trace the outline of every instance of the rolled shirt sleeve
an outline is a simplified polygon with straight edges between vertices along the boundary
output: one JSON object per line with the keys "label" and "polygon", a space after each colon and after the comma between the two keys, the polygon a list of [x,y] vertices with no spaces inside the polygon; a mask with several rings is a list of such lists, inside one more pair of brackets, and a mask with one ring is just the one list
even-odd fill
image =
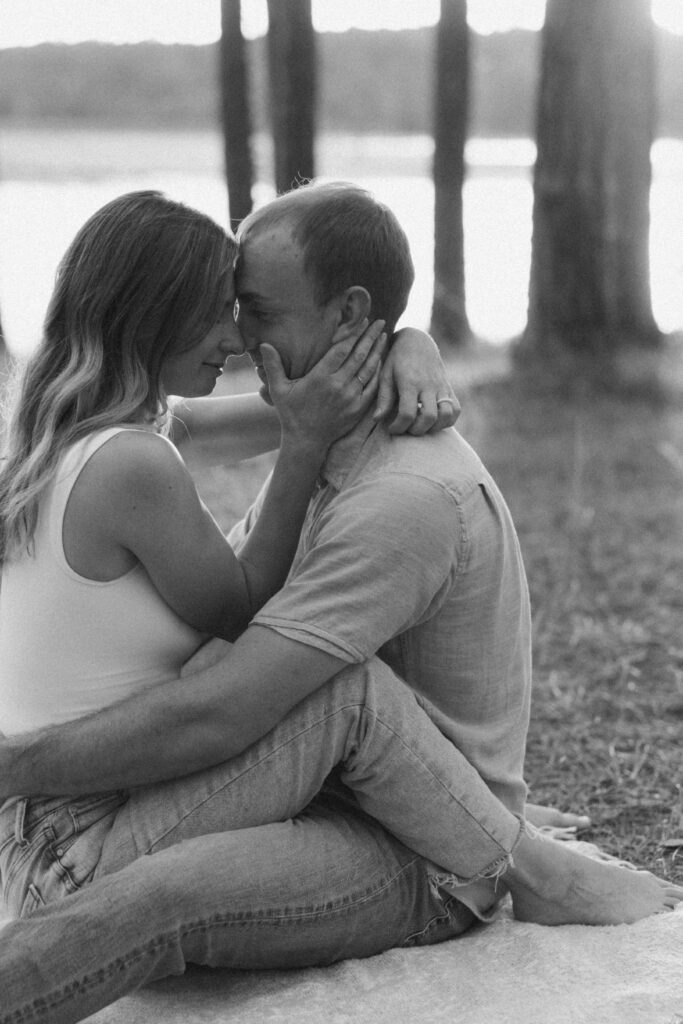
{"label": "rolled shirt sleeve", "polygon": [[314,519],[306,544],[307,549],[285,587],[258,612],[253,622],[273,629],[290,638],[317,647],[349,663],[367,660],[388,640],[434,614],[445,597],[464,552],[465,538],[456,501],[444,484],[410,473],[393,472],[352,484],[334,496],[320,515]]}

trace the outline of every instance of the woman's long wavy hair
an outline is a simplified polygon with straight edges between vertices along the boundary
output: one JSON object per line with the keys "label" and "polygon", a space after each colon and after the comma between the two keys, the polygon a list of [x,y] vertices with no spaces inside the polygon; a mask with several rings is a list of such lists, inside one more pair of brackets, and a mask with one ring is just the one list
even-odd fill
{"label": "woman's long wavy hair", "polygon": [[162,364],[169,353],[189,349],[205,335],[224,309],[226,287],[237,255],[236,241],[208,217],[155,191],[138,191],[121,196],[101,208],[82,226],[59,266],[40,344],[25,366],[12,396],[4,461],[0,470],[0,560],[4,561],[23,549],[30,550],[38,516],[38,503],[66,447],[91,432],[120,424],[154,422],[162,429],[168,405],[161,381]]}

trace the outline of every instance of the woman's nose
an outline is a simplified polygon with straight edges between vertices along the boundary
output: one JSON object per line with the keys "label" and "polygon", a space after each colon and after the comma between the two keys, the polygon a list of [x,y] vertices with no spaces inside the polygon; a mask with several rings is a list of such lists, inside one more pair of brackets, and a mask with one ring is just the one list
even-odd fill
{"label": "woman's nose", "polygon": [[245,343],[235,321],[231,319],[227,330],[221,342],[221,349],[228,354],[242,355],[245,351]]}

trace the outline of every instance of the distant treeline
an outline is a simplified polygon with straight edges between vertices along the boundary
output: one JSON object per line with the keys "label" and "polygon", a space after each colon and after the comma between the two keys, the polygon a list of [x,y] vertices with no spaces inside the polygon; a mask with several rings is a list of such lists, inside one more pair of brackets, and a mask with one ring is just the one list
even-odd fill
{"label": "distant treeline", "polygon": [[[0,123],[29,124],[48,120],[87,125],[141,128],[202,128],[216,123],[218,106],[216,85],[217,45],[202,46],[153,44],[119,45],[85,43],[71,46],[51,44],[0,51]],[[352,30],[342,34],[319,35],[319,129],[359,132],[426,132],[430,130],[434,29],[429,28],[399,32]],[[539,33],[516,31],[472,38],[471,135],[533,135],[534,99],[538,67]],[[658,134],[683,137],[683,38],[658,30]],[[265,40],[261,38],[247,43],[252,85],[254,129],[264,129],[268,123]]]}

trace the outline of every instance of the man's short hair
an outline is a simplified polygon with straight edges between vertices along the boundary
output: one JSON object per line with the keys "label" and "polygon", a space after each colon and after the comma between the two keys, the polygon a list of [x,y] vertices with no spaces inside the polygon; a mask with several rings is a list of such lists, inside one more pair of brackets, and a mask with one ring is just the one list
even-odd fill
{"label": "man's short hair", "polygon": [[239,240],[287,221],[291,226],[292,235],[304,254],[304,268],[314,287],[315,298],[322,306],[351,286],[363,286],[371,296],[371,319],[384,318],[389,333],[393,332],[397,321],[405,309],[414,278],[414,268],[406,235],[392,211],[367,191],[351,183],[335,182],[320,184],[306,184],[284,194],[250,214],[241,224],[238,234]]}

